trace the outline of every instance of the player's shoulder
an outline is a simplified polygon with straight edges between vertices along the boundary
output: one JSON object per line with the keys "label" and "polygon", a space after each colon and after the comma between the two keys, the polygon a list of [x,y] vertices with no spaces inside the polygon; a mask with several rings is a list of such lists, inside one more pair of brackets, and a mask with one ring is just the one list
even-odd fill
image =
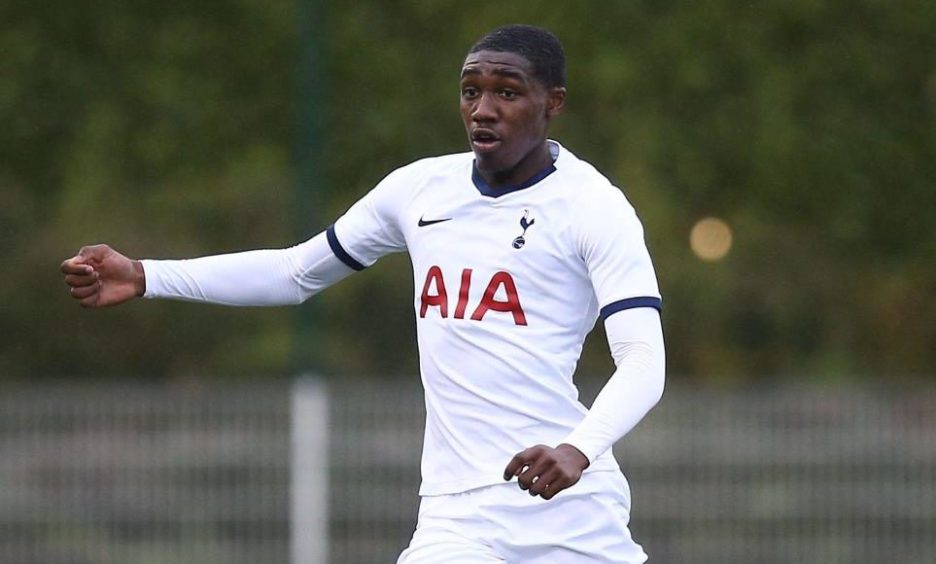
{"label": "player's shoulder", "polygon": [[471,160],[463,154],[455,154],[421,158],[392,170],[383,178],[369,194],[369,198],[373,201],[381,202],[381,205],[393,207],[404,207],[410,202],[421,194],[425,188],[438,183],[440,177],[454,177],[458,174],[464,175],[470,166]]}
{"label": "player's shoulder", "polygon": [[624,210],[633,210],[624,192],[594,166],[586,160],[580,158],[565,147],[561,147],[560,157],[556,161],[557,168],[566,176],[569,183],[575,186],[574,198],[571,204],[577,212],[589,214],[611,209]]}

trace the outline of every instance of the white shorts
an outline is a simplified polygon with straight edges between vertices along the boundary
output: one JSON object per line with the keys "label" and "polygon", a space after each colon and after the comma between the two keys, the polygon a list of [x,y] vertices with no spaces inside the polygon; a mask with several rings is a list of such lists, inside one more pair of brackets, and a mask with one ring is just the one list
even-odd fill
{"label": "white shorts", "polygon": [[591,562],[633,564],[646,562],[647,557],[640,545],[633,540],[628,528],[630,504],[629,486],[621,472],[595,471],[586,473],[578,483],[547,501],[521,490],[515,480],[456,494],[422,497],[417,526],[409,547],[399,556],[398,564],[468,564],[498,562],[525,564],[574,564]]}

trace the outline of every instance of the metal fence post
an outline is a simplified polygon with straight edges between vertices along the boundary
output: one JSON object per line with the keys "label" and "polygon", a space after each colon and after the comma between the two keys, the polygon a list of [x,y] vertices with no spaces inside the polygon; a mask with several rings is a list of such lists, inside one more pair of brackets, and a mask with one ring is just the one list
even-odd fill
{"label": "metal fence post", "polygon": [[321,378],[305,375],[294,380],[291,396],[291,456],[290,468],[291,476],[291,564],[326,564],[328,557],[328,411],[326,386]]}

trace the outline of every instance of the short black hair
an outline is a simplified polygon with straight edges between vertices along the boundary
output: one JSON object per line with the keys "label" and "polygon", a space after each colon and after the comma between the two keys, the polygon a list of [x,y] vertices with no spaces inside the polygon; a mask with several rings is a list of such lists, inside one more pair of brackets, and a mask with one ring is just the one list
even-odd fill
{"label": "short black hair", "polygon": [[469,51],[470,54],[485,50],[489,51],[514,53],[523,56],[532,64],[534,77],[547,87],[566,87],[566,66],[564,50],[558,38],[546,29],[529,25],[512,24],[496,28],[485,35],[474,44]]}

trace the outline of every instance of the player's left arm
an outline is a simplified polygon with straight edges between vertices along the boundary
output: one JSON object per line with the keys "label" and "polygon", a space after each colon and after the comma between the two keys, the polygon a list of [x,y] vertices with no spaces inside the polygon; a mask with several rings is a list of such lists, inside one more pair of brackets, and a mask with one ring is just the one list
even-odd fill
{"label": "player's left arm", "polygon": [[505,470],[505,479],[518,478],[518,485],[532,495],[549,499],[578,482],[587,466],[632,429],[662,397],[665,377],[665,353],[659,312],[654,308],[642,307],[620,311],[606,318],[605,325],[609,346],[616,365],[616,370],[600,392],[589,412],[580,424],[555,449],[541,444],[516,454]]}
{"label": "player's left arm", "polygon": [[566,438],[564,442],[575,447],[591,462],[610,448],[618,440],[630,432],[659,401],[664,391],[665,375],[665,351],[660,313],[655,309],[647,307],[623,310],[612,315],[604,321],[609,347],[617,368],[597,397],[585,418]]}
{"label": "player's left arm", "polygon": [[571,209],[574,245],[586,268],[604,319],[611,352],[617,368],[580,424],[555,448],[539,445],[517,453],[505,470],[505,480],[517,476],[520,487],[547,500],[577,482],[585,468],[634,427],[661,398],[664,382],[665,358],[660,317],[661,299],[651,259],[646,247],[642,226],[633,208],[620,191],[605,183],[583,194]]}

